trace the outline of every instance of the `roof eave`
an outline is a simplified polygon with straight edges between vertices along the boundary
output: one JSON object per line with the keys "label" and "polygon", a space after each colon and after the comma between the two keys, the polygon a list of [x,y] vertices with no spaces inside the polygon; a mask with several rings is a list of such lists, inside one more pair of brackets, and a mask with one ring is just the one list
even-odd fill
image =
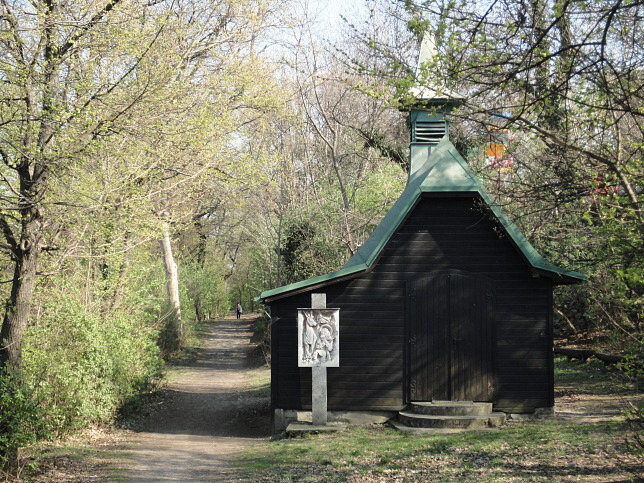
{"label": "roof eave", "polygon": [[570,285],[582,283],[587,281],[587,277],[582,273],[574,271],[565,270],[551,264],[549,267],[539,267],[535,266],[533,267],[539,276],[541,276],[552,279],[553,283],[556,285]]}
{"label": "roof eave", "polygon": [[362,264],[349,267],[344,267],[339,270],[286,285],[262,292],[258,297],[253,300],[259,302],[264,302],[276,300],[288,296],[313,289],[317,287],[327,285],[332,282],[334,283],[351,278],[368,269],[367,264]]}

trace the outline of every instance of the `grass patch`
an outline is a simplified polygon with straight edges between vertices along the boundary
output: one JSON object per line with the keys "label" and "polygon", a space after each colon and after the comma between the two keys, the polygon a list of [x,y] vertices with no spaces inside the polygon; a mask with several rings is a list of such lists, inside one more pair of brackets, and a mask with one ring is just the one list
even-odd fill
{"label": "grass patch", "polygon": [[127,433],[107,428],[98,428],[94,429],[85,429],[68,437],[64,441],[42,442],[23,450],[24,466],[20,481],[27,481],[37,483],[55,481],[111,481],[123,479],[122,471],[127,457]]}
{"label": "grass patch", "polygon": [[634,391],[634,384],[624,373],[593,358],[589,359],[585,362],[574,361],[570,361],[563,357],[557,357],[555,360],[555,387],[558,392],[573,392],[577,394],[619,394]]}
{"label": "grass patch", "polygon": [[271,390],[271,377],[270,370],[264,367],[251,371],[249,378],[248,390],[253,397],[269,397]]}
{"label": "grass patch", "polygon": [[[242,478],[254,481],[339,481],[486,481],[560,481],[584,479],[599,481],[637,478],[644,470],[641,459],[629,446],[634,429],[623,417],[604,421],[586,421],[551,419],[512,422],[499,431],[468,432],[457,434],[415,436],[384,427],[354,428],[338,433],[313,435],[256,446],[237,461]],[[608,369],[596,361],[569,362],[564,358],[557,358],[555,373],[556,388],[559,394],[602,395],[633,392],[633,384],[619,372]]]}
{"label": "grass patch", "polygon": [[396,476],[407,481],[498,481],[515,480],[548,481],[591,476],[609,479],[624,473],[635,474],[638,470],[636,463],[621,457],[625,452],[623,435],[627,428],[624,422],[579,422],[551,420],[514,422],[502,431],[476,432],[443,435],[415,436],[387,428],[354,428],[337,434],[322,434],[298,439],[278,441],[254,449],[239,460],[244,477],[254,481],[367,481]]}
{"label": "grass patch", "polygon": [[344,481],[351,480],[366,481],[395,476],[410,481],[424,480],[439,481],[498,481],[522,479],[545,481],[592,475],[609,478],[624,471],[636,470],[635,465],[619,459],[625,448],[621,437],[627,429],[624,422],[567,422],[555,420],[514,422],[502,431],[497,431],[425,436],[414,436],[387,428],[354,428],[337,434],[322,434],[298,439],[278,441],[252,450],[252,454],[246,454],[239,462],[246,478],[255,481]]}

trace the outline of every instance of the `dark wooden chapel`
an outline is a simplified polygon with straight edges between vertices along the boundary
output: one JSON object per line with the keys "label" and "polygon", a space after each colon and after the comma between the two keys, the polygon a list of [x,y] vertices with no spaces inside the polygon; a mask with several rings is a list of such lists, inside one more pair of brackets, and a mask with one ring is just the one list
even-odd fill
{"label": "dark wooden chapel", "polygon": [[273,410],[306,410],[311,408],[311,368],[297,368],[297,308],[310,307],[311,293],[325,293],[328,307],[340,308],[340,366],[328,368],[328,409],[332,411],[398,411],[415,401],[484,401],[493,403],[495,412],[524,413],[554,406],[553,373],[553,286],[582,282],[584,275],[552,266],[540,255],[491,198],[449,139],[448,111],[455,98],[427,96],[428,89],[417,90],[418,105],[409,112],[411,132],[409,181],[400,197],[356,254],[338,271],[270,290],[259,297],[270,308],[272,347],[271,401]]}

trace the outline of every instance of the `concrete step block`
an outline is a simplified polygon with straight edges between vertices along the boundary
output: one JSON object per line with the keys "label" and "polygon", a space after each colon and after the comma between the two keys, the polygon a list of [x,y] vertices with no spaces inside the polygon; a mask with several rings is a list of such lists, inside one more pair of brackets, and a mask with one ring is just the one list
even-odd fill
{"label": "concrete step block", "polygon": [[398,421],[407,426],[413,427],[436,428],[449,428],[480,429],[501,426],[505,421],[505,413],[493,413],[485,415],[452,416],[448,415],[435,415],[419,414],[408,411],[400,411],[398,415]]}
{"label": "concrete step block", "polygon": [[411,402],[409,410],[415,414],[455,416],[482,416],[492,413],[492,403],[486,402],[456,401],[434,401],[430,402]]}

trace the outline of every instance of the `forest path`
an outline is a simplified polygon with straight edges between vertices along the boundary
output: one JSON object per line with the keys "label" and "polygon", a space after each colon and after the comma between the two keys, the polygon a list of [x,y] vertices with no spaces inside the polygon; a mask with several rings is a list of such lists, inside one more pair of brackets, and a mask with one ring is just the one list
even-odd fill
{"label": "forest path", "polygon": [[268,440],[270,433],[270,421],[266,388],[260,389],[251,387],[259,380],[267,381],[267,369],[252,351],[252,322],[256,319],[251,315],[238,320],[233,317],[216,320],[206,325],[200,337],[201,342],[196,351],[196,356],[186,363],[174,366],[161,408],[144,421],[128,447],[128,458],[132,463],[123,475],[127,481],[146,482],[171,481],[229,481],[237,479],[232,459],[243,450]]}

